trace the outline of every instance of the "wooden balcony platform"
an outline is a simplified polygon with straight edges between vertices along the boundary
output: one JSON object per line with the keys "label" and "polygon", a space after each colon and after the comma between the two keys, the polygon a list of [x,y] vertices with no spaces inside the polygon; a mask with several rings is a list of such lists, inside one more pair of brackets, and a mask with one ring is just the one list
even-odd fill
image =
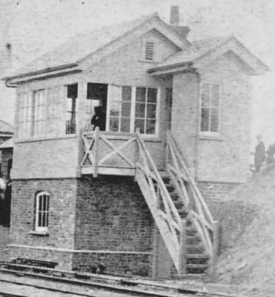
{"label": "wooden balcony platform", "polygon": [[[102,175],[108,175],[127,176],[135,176],[135,168],[122,168],[114,167],[102,166],[98,166],[97,169],[97,174]],[[84,175],[94,175],[96,171],[95,170],[94,166],[82,166],[81,169],[81,174]]]}

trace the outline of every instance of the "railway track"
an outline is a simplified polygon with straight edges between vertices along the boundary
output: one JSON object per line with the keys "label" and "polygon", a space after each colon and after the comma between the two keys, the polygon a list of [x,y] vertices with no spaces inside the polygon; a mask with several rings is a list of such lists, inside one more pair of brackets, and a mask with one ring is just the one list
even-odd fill
{"label": "railway track", "polygon": [[[111,296],[144,296],[167,297],[199,296],[204,297],[209,297],[213,296],[222,297],[236,297],[237,295],[214,292],[207,291],[203,285],[186,284],[178,286],[165,284],[148,280],[138,280],[130,278],[94,274],[45,268],[26,265],[6,263],[0,263],[0,282],[4,282],[16,285],[22,285],[55,293],[71,294],[73,296],[87,296],[94,297],[105,296],[99,293],[105,292],[111,293]],[[59,288],[55,283],[67,285],[71,287],[91,289],[92,293],[83,292],[72,290],[65,288]],[[30,278],[33,280],[42,280],[52,284],[51,286],[33,282],[27,283],[25,278]],[[24,296],[1,293],[0,289],[0,297],[7,297],[30,297],[28,296]],[[17,277],[12,279],[5,279],[1,278],[1,275],[12,275]]]}

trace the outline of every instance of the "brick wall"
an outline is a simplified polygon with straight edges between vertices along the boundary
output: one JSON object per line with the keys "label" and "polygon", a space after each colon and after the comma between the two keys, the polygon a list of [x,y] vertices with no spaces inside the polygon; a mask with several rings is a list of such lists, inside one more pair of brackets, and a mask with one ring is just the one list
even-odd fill
{"label": "brick wall", "polygon": [[199,102],[198,98],[199,92],[199,87],[197,74],[193,73],[181,73],[173,75],[173,95],[172,118],[172,122],[171,131],[186,161],[188,166],[192,173],[195,173],[195,169],[197,166],[196,159],[197,155],[196,151],[197,147],[198,130],[199,120]]}
{"label": "brick wall", "polygon": [[[76,250],[91,250],[95,251],[93,254],[76,254],[74,262],[75,267],[87,263],[88,266],[93,266],[101,259],[105,264],[109,272],[116,273],[130,273],[142,275],[142,270],[145,276],[151,274],[151,254],[153,247],[153,219],[147,205],[137,184],[131,177],[101,176],[95,179],[91,177],[84,177],[78,180],[76,212],[75,247]],[[102,253],[102,251],[112,251],[113,253]],[[96,251],[101,251],[98,255]]]}
{"label": "brick wall", "polygon": [[147,205],[137,184],[132,178],[109,176],[101,176],[95,179],[87,177],[78,180],[76,212],[76,222],[75,249],[126,251],[133,251],[146,252],[152,250],[152,245],[153,219]]}
{"label": "brick wall", "polygon": [[38,248],[31,248],[27,246],[9,246],[9,260],[13,260],[17,258],[33,259],[38,260],[45,261],[49,261],[58,263],[57,269],[71,270],[72,269],[73,257],[73,253],[69,251],[59,251],[54,249],[50,249],[44,248],[46,249]]}
{"label": "brick wall", "polygon": [[152,255],[148,254],[139,254],[115,253],[102,252],[98,253],[74,253],[73,258],[73,269],[79,269],[83,271],[93,272],[97,268],[100,263],[104,264],[106,267],[105,273],[119,275],[119,274],[128,275],[136,275],[146,277],[151,277],[152,273]]}
{"label": "brick wall", "polygon": [[[51,180],[29,180],[21,181],[19,180],[13,181],[12,198],[11,239],[11,243],[21,245],[40,246],[62,248],[73,248],[74,237],[75,213],[76,180],[70,179],[66,179],[58,180],[55,179]],[[35,194],[40,191],[46,191],[50,194],[49,211],[49,236],[41,236],[35,235],[28,233],[34,230],[35,222]]]}
{"label": "brick wall", "polygon": [[78,161],[78,140],[75,135],[74,137],[45,140],[27,142],[21,142],[15,143],[14,152],[14,157],[12,173],[12,179],[26,179],[45,178],[43,179],[52,178],[61,178],[76,177]]}
{"label": "brick wall", "polygon": [[251,111],[250,84],[249,77],[242,64],[233,55],[228,53],[220,57],[200,70],[200,82],[220,83],[222,88],[221,90],[220,113],[220,135],[217,137],[208,137],[201,135],[199,137],[197,157],[197,176],[199,181],[227,182],[236,183],[244,183],[249,176],[250,138]]}

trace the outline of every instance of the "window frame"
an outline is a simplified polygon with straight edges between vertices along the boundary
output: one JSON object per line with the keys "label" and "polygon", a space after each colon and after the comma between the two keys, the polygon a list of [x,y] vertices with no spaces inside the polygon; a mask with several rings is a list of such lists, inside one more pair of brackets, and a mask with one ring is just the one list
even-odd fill
{"label": "window frame", "polygon": [[18,122],[18,128],[17,132],[18,138],[23,139],[31,138],[32,136],[32,129],[33,123],[32,125],[33,117],[33,101],[32,92],[21,92],[17,94],[18,98],[18,112],[19,114],[17,124]]}
{"label": "window frame", "polygon": [[[44,191],[40,192],[35,195],[35,222],[34,231],[40,233],[48,233],[49,229],[49,212],[50,194],[48,193],[49,192]],[[47,197],[46,210],[41,211],[46,214],[46,226],[39,226],[39,213],[40,199],[38,198],[45,196]],[[43,205],[42,206],[43,208]]]}
{"label": "window frame", "polygon": [[32,98],[33,96],[32,105],[32,133],[31,137],[40,137],[46,134],[46,130],[47,114],[46,110],[47,106],[46,101],[47,103],[47,89],[37,89],[32,92]]}
{"label": "window frame", "polygon": [[[202,81],[200,85],[199,107],[200,108],[199,115],[199,134],[202,136],[219,137],[221,133],[221,105],[223,90],[223,86],[221,82],[211,81],[212,82],[206,81]],[[202,131],[202,113],[203,107],[202,103],[203,89],[204,85],[209,85],[210,89],[210,107],[207,107],[212,110],[212,100],[212,91],[213,85],[218,85],[219,87],[219,93],[218,112],[218,131],[211,131],[211,126],[209,131]],[[211,124],[211,117],[209,117],[209,120]]]}
{"label": "window frame", "polygon": [[[118,119],[121,119],[121,109],[122,103],[121,105],[122,99],[122,88],[125,87],[130,87],[131,89],[131,101],[130,120],[130,132],[111,131],[110,128],[110,115],[110,108],[111,104],[110,102],[111,98],[109,96],[110,93],[108,89],[108,103],[106,127],[106,132],[116,133],[121,134],[128,134],[135,133],[136,110],[136,92],[137,88],[145,88],[146,90],[146,102],[145,106],[149,105],[147,103],[148,89],[155,89],[157,94],[156,95],[156,104],[155,102],[156,107],[155,128],[155,132],[156,133],[152,134],[141,133],[142,136],[148,138],[157,138],[159,135],[159,112],[160,104],[161,92],[161,88],[159,87],[145,86],[136,86],[118,85],[120,86],[115,86],[120,88],[120,93],[121,97],[119,101],[117,102],[120,102],[120,107]],[[145,118],[144,118],[145,121],[149,119]],[[109,84],[108,87],[110,86]]]}

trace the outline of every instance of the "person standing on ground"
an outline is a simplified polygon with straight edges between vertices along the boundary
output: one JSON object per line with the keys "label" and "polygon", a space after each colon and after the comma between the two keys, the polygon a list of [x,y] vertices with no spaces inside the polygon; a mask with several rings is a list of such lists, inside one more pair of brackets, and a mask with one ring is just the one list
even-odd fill
{"label": "person standing on ground", "polygon": [[262,136],[260,135],[257,136],[258,143],[256,147],[255,148],[255,159],[254,157],[255,170],[254,172],[256,173],[260,171],[264,161],[265,161],[265,147],[262,138]]}

